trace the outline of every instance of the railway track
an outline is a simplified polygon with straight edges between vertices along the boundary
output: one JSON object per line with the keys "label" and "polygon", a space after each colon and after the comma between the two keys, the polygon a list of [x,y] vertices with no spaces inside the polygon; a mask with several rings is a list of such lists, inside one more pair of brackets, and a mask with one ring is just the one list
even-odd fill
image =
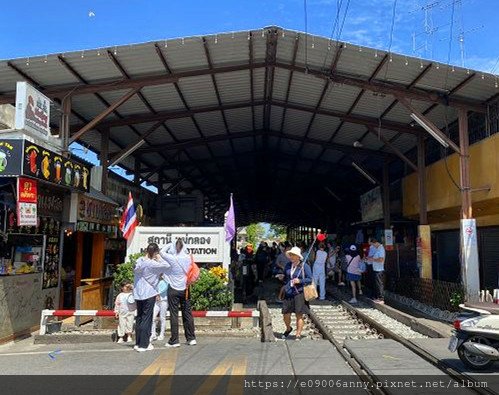
{"label": "railway track", "polygon": [[[362,381],[371,383],[373,388],[384,379],[375,376],[366,364],[354,356],[345,345],[345,341],[352,340],[391,339],[399,343],[438,369],[457,382],[465,380],[469,382],[477,382],[473,377],[457,371],[444,363],[414,343],[411,339],[428,337],[414,331],[405,325],[387,316],[376,309],[365,305],[354,306],[341,299],[341,295],[335,294],[330,305],[312,305],[309,317],[311,327],[322,335],[324,339],[331,342]],[[468,388],[466,392],[487,395],[498,394],[492,390],[487,388]],[[386,389],[380,389],[374,388],[369,392],[387,394],[391,393]]]}

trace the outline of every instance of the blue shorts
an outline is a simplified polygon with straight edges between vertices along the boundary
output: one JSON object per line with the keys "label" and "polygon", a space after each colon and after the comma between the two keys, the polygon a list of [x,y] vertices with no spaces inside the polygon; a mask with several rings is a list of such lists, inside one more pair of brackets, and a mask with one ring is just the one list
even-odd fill
{"label": "blue shorts", "polygon": [[346,277],[347,281],[360,281],[362,277],[363,276],[355,274],[349,273],[347,273]]}

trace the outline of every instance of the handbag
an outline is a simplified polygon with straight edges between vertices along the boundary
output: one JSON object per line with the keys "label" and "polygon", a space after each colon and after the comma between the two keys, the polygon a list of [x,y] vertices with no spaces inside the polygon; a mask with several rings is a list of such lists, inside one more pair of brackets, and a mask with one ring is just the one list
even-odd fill
{"label": "handbag", "polygon": [[[303,287],[304,299],[308,302],[318,298],[318,295],[316,286],[313,280],[312,279],[312,283],[308,285],[304,285]],[[305,279],[304,268],[303,266],[302,271],[302,278]]]}

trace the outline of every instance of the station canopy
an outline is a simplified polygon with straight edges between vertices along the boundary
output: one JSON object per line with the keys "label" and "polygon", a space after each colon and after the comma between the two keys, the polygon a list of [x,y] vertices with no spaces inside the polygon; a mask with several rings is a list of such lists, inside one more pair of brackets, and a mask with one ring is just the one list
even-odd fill
{"label": "station canopy", "polygon": [[[220,219],[227,207],[230,193],[234,193],[238,225],[260,220],[285,224],[305,224],[318,227],[336,216],[358,218],[359,195],[375,186],[351,164],[359,165],[379,183],[384,162],[388,164],[392,180],[416,169],[403,158],[417,146],[418,135],[430,136],[411,117],[411,111],[418,111],[442,130],[457,119],[457,108],[464,107],[475,113],[485,113],[488,101],[497,96],[497,76],[454,66],[332,40],[276,27],[263,29],[174,39],[10,60],[0,62],[0,104],[15,103],[15,81],[26,80],[54,100],[53,129],[59,129],[62,99],[71,97],[70,138],[99,153],[101,149],[101,131],[109,131],[110,163],[126,154],[118,163],[130,172],[140,172],[141,179],[164,188],[165,194],[200,189],[208,201],[209,215]],[[90,128],[85,126],[96,117],[101,120]]]}

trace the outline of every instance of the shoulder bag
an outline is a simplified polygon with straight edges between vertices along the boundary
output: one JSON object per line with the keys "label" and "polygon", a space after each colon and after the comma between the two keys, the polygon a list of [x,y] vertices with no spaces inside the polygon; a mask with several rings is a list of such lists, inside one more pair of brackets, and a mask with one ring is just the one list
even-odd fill
{"label": "shoulder bag", "polygon": [[[304,297],[307,302],[318,298],[318,294],[317,291],[316,286],[313,280],[312,279],[312,283],[308,285],[304,285],[303,288]],[[302,272],[302,278],[305,279],[304,267],[303,265]]]}

